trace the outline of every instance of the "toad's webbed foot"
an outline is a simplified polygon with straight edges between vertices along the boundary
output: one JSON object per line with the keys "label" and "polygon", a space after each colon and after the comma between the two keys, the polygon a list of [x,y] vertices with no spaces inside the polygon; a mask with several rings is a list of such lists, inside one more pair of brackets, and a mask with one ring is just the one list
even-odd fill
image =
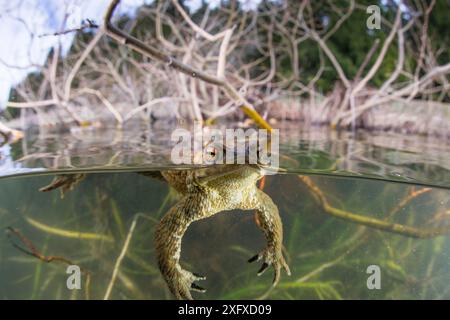
{"label": "toad's webbed foot", "polygon": [[255,198],[256,200],[256,212],[260,226],[265,236],[267,243],[266,248],[256,255],[247,261],[252,262],[262,260],[262,266],[258,272],[258,276],[260,275],[271,265],[274,269],[273,287],[278,284],[280,278],[281,269],[284,269],[289,276],[291,273],[288,264],[287,264],[282,252],[282,243],[283,235],[281,219],[279,215],[277,206],[275,205],[270,197],[262,191],[258,190]]}
{"label": "toad's webbed foot", "polygon": [[267,248],[259,253],[248,260],[249,263],[262,260],[263,261],[262,265],[257,274],[258,276],[262,275],[267,268],[271,266],[274,268],[273,286],[277,285],[280,279],[281,269],[284,269],[289,277],[291,274],[289,267],[285,260],[281,251],[274,248],[267,247]]}
{"label": "toad's webbed foot", "polygon": [[174,294],[177,299],[193,300],[190,290],[204,293],[206,290],[195,283],[195,281],[204,280],[206,279],[206,277],[193,273],[183,269],[178,265],[174,273],[165,278],[170,289]]}

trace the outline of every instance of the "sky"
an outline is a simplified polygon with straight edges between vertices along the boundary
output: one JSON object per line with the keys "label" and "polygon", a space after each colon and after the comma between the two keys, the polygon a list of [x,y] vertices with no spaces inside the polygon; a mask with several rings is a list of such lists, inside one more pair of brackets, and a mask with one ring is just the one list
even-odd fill
{"label": "sky", "polygon": [[[74,37],[74,33],[61,36],[39,36],[45,34],[50,34],[62,30],[79,27],[84,19],[92,19],[99,24],[110,0],[4,0],[0,0],[1,11],[0,16],[0,109],[4,108],[9,96],[10,88],[24,79],[29,72],[37,70],[39,65],[44,63],[51,48],[61,43],[63,56],[69,49]],[[152,1],[150,0],[122,0],[118,11],[122,13],[133,13],[138,6]],[[65,25],[62,25],[67,11],[68,15]]]}
{"label": "sky", "polygon": [[[51,34],[63,30],[80,27],[83,19],[92,19],[98,24],[102,24],[102,18],[110,0],[0,0],[0,40],[0,110],[4,109],[5,105],[8,100],[11,87],[23,80],[29,72],[36,71],[45,61],[51,48],[61,43],[63,55],[69,49],[74,37],[74,33],[57,36],[39,36],[46,34]],[[132,15],[139,6],[153,2],[153,0],[122,0],[118,9],[118,13],[126,13]],[[185,2],[189,7],[191,12],[195,12],[202,4],[202,0],[189,0]],[[255,8],[259,0],[241,0],[244,9],[250,10]],[[212,8],[220,6],[220,0],[206,0]],[[66,13],[69,14],[64,25]]]}

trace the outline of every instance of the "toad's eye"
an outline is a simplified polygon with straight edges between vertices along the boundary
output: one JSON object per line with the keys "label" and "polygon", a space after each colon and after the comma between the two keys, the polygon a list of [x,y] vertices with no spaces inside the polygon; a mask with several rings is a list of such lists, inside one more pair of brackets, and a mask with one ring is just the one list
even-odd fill
{"label": "toad's eye", "polygon": [[223,163],[223,159],[224,155],[223,148],[222,144],[216,143],[214,142],[207,145],[206,145],[203,151],[203,160],[210,164],[219,164]]}
{"label": "toad's eye", "polygon": [[211,148],[211,150],[209,150],[209,155],[211,159],[213,159],[217,156],[217,152],[216,148]]}
{"label": "toad's eye", "polygon": [[214,147],[211,146],[207,148],[206,152],[207,160],[212,161],[213,159],[214,161],[217,156],[217,149]]}

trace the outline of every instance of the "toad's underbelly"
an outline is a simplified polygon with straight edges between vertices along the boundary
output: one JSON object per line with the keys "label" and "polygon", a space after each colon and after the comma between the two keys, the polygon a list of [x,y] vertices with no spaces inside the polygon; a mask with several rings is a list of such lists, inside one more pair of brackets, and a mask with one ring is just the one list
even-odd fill
{"label": "toad's underbelly", "polygon": [[221,189],[220,190],[214,189],[209,190],[207,196],[208,200],[211,204],[214,209],[220,211],[225,210],[242,209],[244,210],[255,207],[256,187],[255,185],[244,188],[233,188],[232,186],[228,186]]}

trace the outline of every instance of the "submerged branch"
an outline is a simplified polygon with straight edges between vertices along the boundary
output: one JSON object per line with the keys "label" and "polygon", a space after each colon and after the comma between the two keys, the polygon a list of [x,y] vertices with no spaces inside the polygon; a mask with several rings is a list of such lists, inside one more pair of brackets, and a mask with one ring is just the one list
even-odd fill
{"label": "submerged branch", "polygon": [[431,191],[433,189],[429,188],[424,188],[417,190],[413,190],[405,197],[398,203],[398,205],[393,208],[389,214],[388,217],[390,217],[397,213],[409,203],[417,197],[427,193]]}
{"label": "submerged branch", "polygon": [[310,190],[317,198],[326,213],[339,218],[361,225],[410,237],[417,238],[431,238],[450,233],[450,226],[439,228],[429,228],[423,229],[402,225],[403,224],[392,223],[374,218],[367,217],[334,207],[329,204],[327,199],[323,193],[319,188],[309,177],[303,176],[297,176]]}
{"label": "submerged branch", "polygon": [[[34,257],[41,261],[48,263],[55,262],[59,262],[68,265],[77,265],[70,260],[62,256],[58,256],[50,255],[46,256],[39,251],[30,240],[17,229],[10,227],[6,228],[8,238],[12,245],[20,251],[26,254]],[[86,290],[86,299],[89,299],[89,293],[91,277],[91,272],[83,267],[79,267],[81,272],[86,276],[85,286]],[[24,247],[16,243],[13,239],[13,234],[21,242]]]}
{"label": "submerged branch", "polygon": [[29,217],[25,217],[25,220],[31,225],[43,231],[53,235],[69,238],[73,238],[87,240],[100,240],[110,242],[114,241],[111,236],[102,234],[94,233],[82,232],[69,230],[52,227],[37,221]]}

